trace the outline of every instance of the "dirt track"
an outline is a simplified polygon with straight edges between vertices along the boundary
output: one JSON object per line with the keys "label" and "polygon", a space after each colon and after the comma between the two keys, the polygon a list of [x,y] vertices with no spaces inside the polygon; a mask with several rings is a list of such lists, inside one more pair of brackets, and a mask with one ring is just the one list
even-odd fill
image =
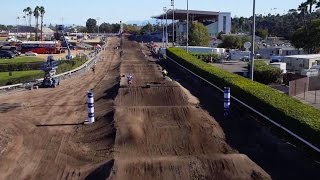
{"label": "dirt track", "polygon": [[[161,67],[150,61],[142,54],[137,43],[125,41],[123,58],[119,58],[119,50],[112,49],[119,42],[114,38],[109,41],[109,48],[102,54],[97,66],[95,74],[91,72],[65,80],[57,89],[43,89],[18,93],[0,97],[0,179],[107,179],[171,179],[270,179],[269,175],[247,157],[230,148],[225,142],[225,136],[219,124],[206,112],[197,107],[198,101],[177,83],[163,78],[161,74]],[[93,88],[95,95],[95,106],[97,123],[85,126],[81,124],[86,117],[86,91]],[[132,72],[134,79],[132,86],[128,87],[124,76],[120,80],[118,75],[125,75]],[[151,87],[147,88],[147,82]]]}

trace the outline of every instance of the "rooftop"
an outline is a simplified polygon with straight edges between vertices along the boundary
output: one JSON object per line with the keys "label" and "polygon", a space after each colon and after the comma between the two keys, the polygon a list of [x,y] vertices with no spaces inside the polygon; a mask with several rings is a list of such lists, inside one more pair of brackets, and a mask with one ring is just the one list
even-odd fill
{"label": "rooftop", "polygon": [[[205,11],[193,10],[189,10],[189,17],[195,20],[199,20],[214,19],[218,17],[220,12],[221,13],[223,12]],[[175,9],[176,10],[169,9],[167,12],[167,18],[169,19],[173,19],[173,12],[174,14],[174,19],[179,20],[186,20],[187,18],[187,10]],[[158,16],[154,16],[151,18],[160,19],[164,19],[166,18],[166,14],[164,13]],[[227,13],[229,13],[228,11]]]}
{"label": "rooftop", "polygon": [[297,58],[304,59],[312,59],[319,58],[320,60],[320,54],[309,54],[305,55],[296,55],[284,56],[287,58],[296,58],[299,59]]}

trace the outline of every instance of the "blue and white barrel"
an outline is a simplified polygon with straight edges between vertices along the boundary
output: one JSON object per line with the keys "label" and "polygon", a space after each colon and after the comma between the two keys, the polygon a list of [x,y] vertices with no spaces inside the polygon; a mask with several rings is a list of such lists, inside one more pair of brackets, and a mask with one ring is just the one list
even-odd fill
{"label": "blue and white barrel", "polygon": [[230,89],[229,87],[225,87],[224,90],[224,115],[225,117],[229,116],[230,108],[230,100],[231,96],[230,93]]}
{"label": "blue and white barrel", "polygon": [[94,113],[94,95],[91,89],[89,92],[88,90],[87,96],[88,112],[88,117],[87,122],[89,123],[93,123],[95,122]]}

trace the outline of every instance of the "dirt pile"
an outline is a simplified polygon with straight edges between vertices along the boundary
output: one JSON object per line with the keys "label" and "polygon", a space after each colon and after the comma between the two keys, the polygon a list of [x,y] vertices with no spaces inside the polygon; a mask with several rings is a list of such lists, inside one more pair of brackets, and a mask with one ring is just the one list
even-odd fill
{"label": "dirt pile", "polygon": [[220,126],[204,111],[196,107],[196,99],[179,86],[176,82],[169,81],[161,76],[161,68],[142,54],[139,44],[126,41],[125,43],[120,71],[122,75],[133,74],[133,85],[127,85],[125,77],[122,78],[118,95],[115,101],[115,122],[116,132],[113,170],[111,172],[110,179],[270,179],[270,176],[246,156],[239,153],[231,148],[225,141],[225,136]]}

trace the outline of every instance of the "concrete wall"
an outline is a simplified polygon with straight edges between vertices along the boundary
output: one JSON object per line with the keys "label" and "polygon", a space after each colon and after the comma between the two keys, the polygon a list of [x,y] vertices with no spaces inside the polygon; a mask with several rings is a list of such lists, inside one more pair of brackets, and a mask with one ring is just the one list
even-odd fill
{"label": "concrete wall", "polygon": [[[221,12],[219,13],[218,22],[218,32],[222,32],[221,31],[227,34],[230,34],[231,30],[231,13],[227,13]],[[224,18],[225,20],[225,26],[224,23]]]}
{"label": "concrete wall", "polygon": [[292,81],[289,82],[289,96],[294,96],[304,93],[306,91],[308,91],[309,83],[309,78],[305,77],[306,78],[303,78]]}
{"label": "concrete wall", "polygon": [[314,77],[309,77],[309,89],[307,90],[311,91],[320,90],[320,76],[316,76]]}

